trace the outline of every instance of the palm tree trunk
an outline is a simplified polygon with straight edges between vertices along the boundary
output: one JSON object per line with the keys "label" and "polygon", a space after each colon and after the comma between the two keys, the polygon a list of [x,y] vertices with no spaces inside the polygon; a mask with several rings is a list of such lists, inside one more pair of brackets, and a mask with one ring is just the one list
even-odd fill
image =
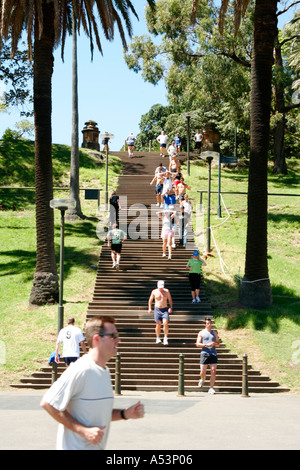
{"label": "palm tree trunk", "polygon": [[72,137],[71,154],[70,177],[70,186],[69,197],[76,200],[76,207],[73,209],[69,209],[66,213],[66,220],[73,221],[84,217],[81,210],[81,206],[79,194],[80,190],[79,183],[79,147],[78,143],[79,139],[78,123],[79,119],[78,106],[78,75],[77,70],[78,66],[77,61],[77,42],[76,19],[73,9],[72,18],[72,41],[73,45],[72,50]]}
{"label": "palm tree trunk", "polygon": [[251,66],[251,97],[250,158],[248,192],[248,215],[245,272],[239,295],[240,301],[244,306],[254,308],[264,308],[272,304],[272,292],[268,273],[267,224],[268,219],[267,178],[268,154],[270,126],[271,83],[272,77],[273,51],[277,28],[277,19],[276,15],[277,5],[277,0],[256,0],[254,20],[254,33],[253,56]]}
{"label": "palm tree trunk", "polygon": [[35,29],[34,58],[34,107],[35,129],[35,175],[36,197],[36,224],[37,244],[36,267],[30,299],[31,304],[41,305],[58,301],[58,277],[55,259],[54,238],[54,212],[49,205],[50,201],[53,197],[52,146],[51,117],[52,104],[51,85],[53,67],[54,25],[53,2],[43,2],[43,16],[48,19],[44,23],[41,37],[39,37],[38,25]]}
{"label": "palm tree trunk", "polygon": [[286,123],[285,106],[285,91],[283,82],[282,77],[283,64],[281,50],[281,46],[277,36],[275,43],[275,78],[274,93],[275,111],[281,114],[281,118],[276,124],[274,131],[274,163],[273,174],[287,174],[287,167],[285,155],[285,127]]}

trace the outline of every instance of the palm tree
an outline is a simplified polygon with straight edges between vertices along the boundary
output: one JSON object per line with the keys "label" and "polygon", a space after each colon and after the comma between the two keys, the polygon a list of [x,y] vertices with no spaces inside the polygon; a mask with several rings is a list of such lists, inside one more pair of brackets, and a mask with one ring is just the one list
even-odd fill
{"label": "palm tree", "polygon": [[[277,8],[278,0],[255,0],[253,52],[251,64],[250,135],[250,159],[248,189],[248,209],[245,272],[239,295],[240,301],[244,306],[255,308],[264,308],[272,304],[272,294],[270,281],[268,273],[267,246],[267,226],[268,212],[267,189],[267,175],[268,153],[270,125],[271,87],[273,56],[273,52],[277,31]],[[240,22],[251,0],[235,0],[235,30],[238,31]],[[222,0],[220,12],[220,32],[222,33],[223,24],[229,0]],[[192,20],[196,16],[199,0],[193,0],[193,7]]]}
{"label": "palm tree", "polygon": [[[0,29],[2,38],[7,39],[10,32],[12,39],[12,55],[16,52],[18,42],[21,37],[23,30],[27,30],[28,54],[34,61],[34,104],[35,138],[36,220],[37,248],[36,267],[30,299],[30,303],[39,305],[56,302],[58,298],[58,277],[55,259],[54,238],[54,215],[49,203],[53,196],[52,167],[52,150],[51,113],[52,100],[51,87],[54,61],[53,56],[54,47],[61,43],[63,53],[68,23],[68,11],[71,4],[77,20],[78,32],[82,26],[87,35],[91,38],[91,43],[95,40],[100,53],[102,51],[97,22],[92,9],[96,9],[104,35],[107,40],[114,40],[114,28],[116,23],[124,47],[126,47],[125,33],[122,25],[121,18],[125,23],[127,32],[131,37],[132,31],[129,15],[132,13],[137,16],[133,5],[130,0],[107,0],[103,2],[94,2],[94,0],[64,0],[57,2],[44,0],[26,1],[21,4],[15,1],[2,0],[1,21]],[[154,6],[155,0],[147,0],[150,5]],[[34,55],[32,53],[34,40]]]}
{"label": "palm tree", "polygon": [[79,180],[79,117],[78,108],[78,71],[77,48],[77,40],[76,17],[73,9],[72,14],[72,131],[71,154],[70,177],[70,186],[69,197],[77,202],[74,209],[69,209],[66,213],[66,220],[71,221],[77,220],[79,218],[84,218],[81,208],[80,198],[79,193],[80,193]]}

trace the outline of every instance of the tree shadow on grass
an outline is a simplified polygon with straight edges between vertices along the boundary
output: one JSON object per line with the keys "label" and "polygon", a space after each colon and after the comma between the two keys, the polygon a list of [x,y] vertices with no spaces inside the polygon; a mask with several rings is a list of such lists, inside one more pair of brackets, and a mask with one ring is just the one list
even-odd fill
{"label": "tree shadow on grass", "polygon": [[[280,328],[280,321],[284,318],[288,319],[300,326],[300,299],[293,290],[281,284],[272,286],[273,305],[265,309],[248,309],[241,305],[238,300],[238,286],[233,286],[223,282],[219,283],[215,281],[207,280],[206,282],[208,294],[213,292],[213,313],[214,317],[226,317],[226,324],[225,328],[229,330],[236,330],[245,328],[250,325],[256,330],[264,330],[269,329],[272,333],[277,333]],[[221,299],[223,294],[223,303],[220,299],[218,303],[218,291]],[[225,300],[227,299],[235,299],[233,300]]]}
{"label": "tree shadow on grass", "polygon": [[[99,249],[99,254],[102,243],[96,236],[96,218],[94,223],[90,221],[84,221],[83,223],[65,224],[64,268],[64,280],[70,275],[74,265],[90,268],[95,262],[95,253],[92,253],[92,246],[97,238],[98,243],[95,245],[95,249]],[[23,273],[23,281],[29,281],[33,279],[36,263],[36,250],[17,249],[2,251],[1,254],[10,258],[9,262],[0,264],[0,276],[17,275]],[[60,225],[56,225],[55,230],[56,234],[55,245],[56,262],[59,273],[60,239]],[[72,234],[78,240],[79,237],[91,239],[91,244],[86,248],[72,246]],[[69,237],[70,245],[67,240]]]}

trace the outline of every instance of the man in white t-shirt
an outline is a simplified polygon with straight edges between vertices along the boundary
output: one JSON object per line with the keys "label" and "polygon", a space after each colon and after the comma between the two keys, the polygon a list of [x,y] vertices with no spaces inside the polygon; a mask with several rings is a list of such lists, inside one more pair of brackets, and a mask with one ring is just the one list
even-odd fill
{"label": "man in white t-shirt", "polygon": [[200,131],[199,128],[194,136],[195,146],[195,150],[198,154],[199,153],[201,152],[201,148],[202,144],[203,135]]}
{"label": "man in white t-shirt", "polygon": [[161,131],[161,133],[157,138],[156,140],[159,142],[160,146],[160,156],[164,157],[166,154],[166,150],[167,144],[169,140],[169,138],[165,133],[164,131]]}
{"label": "man in white t-shirt", "polygon": [[41,407],[47,411],[59,424],[56,448],[58,450],[104,450],[107,440],[111,421],[142,418],[144,414],[144,406],[139,402],[125,409],[113,409],[113,402],[114,396],[111,381],[110,372],[106,365],[109,360],[116,354],[120,340],[113,317],[105,316],[96,316],[86,322],[85,335],[90,350],[67,369],[45,394],[41,401]]}
{"label": "man in white t-shirt", "polygon": [[136,138],[133,133],[132,131],[128,136],[126,140],[126,141],[128,148],[128,154],[130,158],[133,158],[134,155],[133,154]]}
{"label": "man in white t-shirt", "polygon": [[170,161],[171,161],[172,157],[175,156],[176,156],[177,152],[176,150],[175,141],[172,141],[172,142],[168,149],[168,153]]}
{"label": "man in white t-shirt", "polygon": [[67,321],[67,326],[59,331],[56,345],[55,358],[55,362],[59,364],[59,355],[58,355],[60,344],[63,343],[63,352],[62,356],[67,366],[74,362],[79,358],[80,354],[80,345],[81,345],[83,352],[86,353],[85,339],[83,334],[80,328],[75,327],[75,320],[73,317],[69,317]]}

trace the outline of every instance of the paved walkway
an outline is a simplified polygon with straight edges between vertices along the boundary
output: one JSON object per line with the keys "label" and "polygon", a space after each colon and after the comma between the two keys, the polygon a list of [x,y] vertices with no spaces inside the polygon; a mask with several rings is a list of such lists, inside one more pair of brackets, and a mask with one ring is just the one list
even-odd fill
{"label": "paved walkway", "polygon": [[[169,450],[178,451],[199,450],[300,450],[300,395],[288,394],[252,394],[247,398],[232,394],[217,394],[213,396],[203,392],[187,393],[185,397],[179,397],[174,392],[125,392],[120,396],[115,398],[115,408],[123,408],[141,399],[145,406],[146,414],[143,420],[120,421],[112,423],[109,436],[107,450],[126,451],[135,450],[134,455],[138,455],[140,450]],[[55,450],[55,442],[57,425],[39,405],[43,391],[8,391],[0,393],[0,450]]]}

